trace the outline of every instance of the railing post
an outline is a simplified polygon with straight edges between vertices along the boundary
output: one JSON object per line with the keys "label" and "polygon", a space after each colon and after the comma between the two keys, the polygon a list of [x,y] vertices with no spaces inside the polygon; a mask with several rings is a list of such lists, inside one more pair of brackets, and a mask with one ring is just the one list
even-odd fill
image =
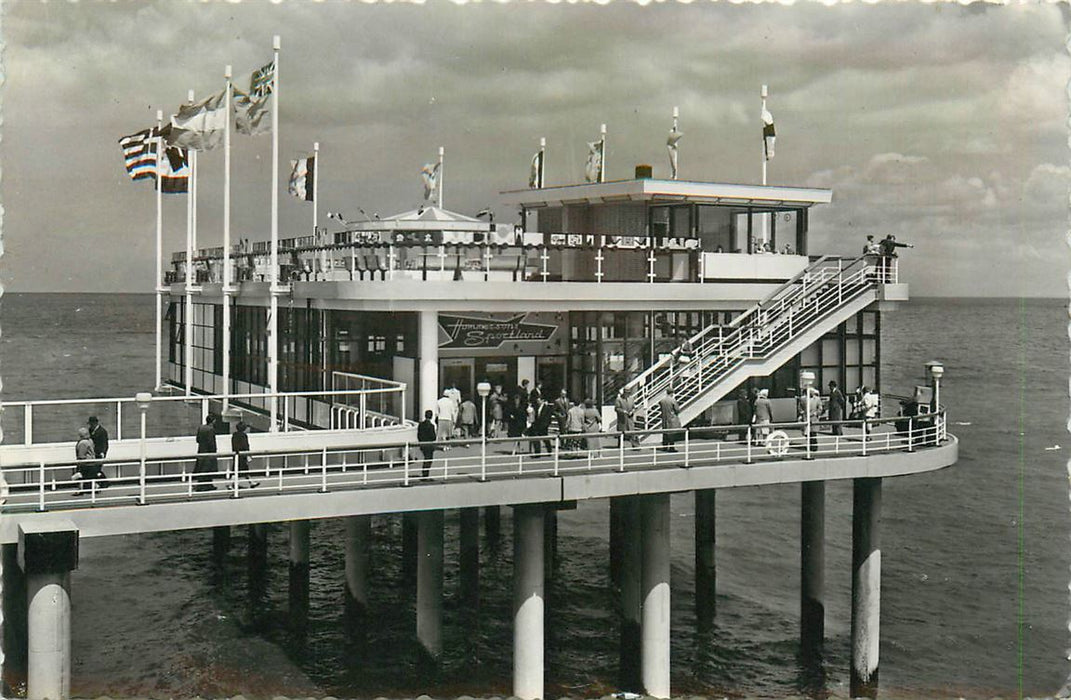
{"label": "railing post", "polygon": [[359,399],[360,421],[359,426],[362,430],[367,427],[367,415],[366,411],[367,407],[367,394],[361,392]]}
{"label": "railing post", "polygon": [[862,425],[862,456],[867,456],[868,429],[867,420],[864,418]]}
{"label": "railing post", "polygon": [[409,460],[409,450],[407,449],[404,457],[403,466],[404,470],[403,475],[403,486],[409,486],[409,469],[410,465]]}
{"label": "railing post", "polygon": [[239,498],[239,479],[238,468],[239,456],[238,454],[234,454],[231,459],[231,468],[232,492],[232,498]]}
{"label": "railing post", "polygon": [[209,409],[209,400],[206,398],[201,400],[201,410],[200,419],[203,420],[207,416]]}
{"label": "railing post", "polygon": [[559,462],[560,440],[560,435],[556,435],[554,444],[553,465],[553,474],[556,478],[559,474]]}
{"label": "railing post", "polygon": [[626,441],[626,437],[624,431],[622,431],[620,436],[619,443],[619,459],[618,472],[625,472],[624,453],[624,446]]}
{"label": "railing post", "polygon": [[687,468],[691,465],[689,463],[690,459],[690,429],[685,429],[684,434],[684,467]]}
{"label": "railing post", "polygon": [[24,444],[28,445],[32,445],[33,421],[33,408],[31,404],[27,403],[24,408]]}
{"label": "railing post", "polygon": [[[914,450],[913,446],[914,440],[913,428],[914,422],[914,417],[910,417],[908,423],[908,452],[913,452]],[[935,428],[936,426],[936,420],[935,422]]]}
{"label": "railing post", "polygon": [[395,262],[395,247],[392,242],[388,247],[388,277],[389,281],[394,279]]}
{"label": "railing post", "polygon": [[116,402],[116,440],[122,441],[122,402],[118,400]]}
{"label": "railing post", "polygon": [[[487,481],[486,461],[487,457],[487,443],[485,439],[481,443],[481,474],[480,478],[483,482]],[[486,431],[486,423],[484,427]]]}
{"label": "railing post", "polygon": [[283,432],[288,432],[289,428],[289,409],[290,407],[289,396],[283,395]]}
{"label": "railing post", "polygon": [[38,511],[45,511],[45,463],[42,461],[39,466],[39,500]]}
{"label": "railing post", "polygon": [[322,450],[321,481],[321,492],[325,494],[328,490],[327,473],[327,456],[326,454],[327,450],[325,446]]}
{"label": "railing post", "polygon": [[752,427],[749,425],[747,429],[746,436],[747,449],[746,450],[746,463],[752,463]]}

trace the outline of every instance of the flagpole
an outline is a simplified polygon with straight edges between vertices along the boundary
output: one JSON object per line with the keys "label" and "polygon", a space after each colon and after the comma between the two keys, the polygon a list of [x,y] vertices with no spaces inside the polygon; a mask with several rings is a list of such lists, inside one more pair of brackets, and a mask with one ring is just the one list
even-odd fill
{"label": "flagpole", "polygon": [[156,341],[155,388],[158,392],[162,390],[162,328],[163,280],[162,208],[162,161],[165,149],[162,128],[163,111],[157,109],[157,151],[156,174],[156,274],[154,287],[156,292]]}
{"label": "flagpole", "polygon": [[[677,173],[679,170],[679,150],[674,143],[674,155],[676,162],[672,176],[673,181],[677,179]],[[679,107],[674,105],[673,112],[673,133],[678,133]]]}
{"label": "flagpole", "polygon": [[222,362],[223,410],[228,408],[231,387],[230,379],[231,311],[231,301],[234,290],[232,286],[232,263],[230,230],[231,220],[231,143],[230,124],[233,98],[232,65],[227,65],[225,70],[226,92],[226,102],[224,132],[224,159],[223,246],[224,260],[222,294],[223,309],[222,314],[223,335]]}
{"label": "flagpole", "polygon": [[540,141],[540,149],[539,168],[537,174],[537,185],[541,190],[544,186],[545,160],[545,152],[546,138],[541,136]]}
{"label": "flagpole", "polygon": [[[195,225],[196,173],[196,152],[190,148],[188,162],[190,170],[189,183],[187,189],[187,243],[185,295],[184,332],[184,376],[185,394],[188,398],[192,392],[192,384],[193,370],[192,365],[193,347],[193,297],[194,275]],[[194,92],[191,88],[188,93],[188,101],[193,104],[194,98]]]}
{"label": "flagpole", "polygon": [[439,149],[439,161],[437,185],[438,195],[438,207],[443,209],[443,189],[444,173],[443,169],[444,153],[444,147],[440,146]]}
{"label": "flagpole", "polygon": [[276,34],[273,38],[273,60],[274,64],[272,112],[272,178],[271,201],[271,262],[272,274],[268,325],[270,338],[268,363],[270,403],[270,429],[273,433],[278,430],[277,422],[278,408],[278,363],[279,357],[278,296],[281,291],[278,251],[278,227],[279,183],[278,144],[279,120],[279,66],[281,43],[280,36]]}
{"label": "flagpole", "polygon": [[315,244],[321,246],[319,254],[322,280],[328,279],[328,251],[326,247],[327,243],[326,236],[320,237],[318,230],[318,206],[319,200],[318,193],[319,175],[321,170],[320,165],[319,146],[319,142],[314,142],[314,149],[313,186],[312,190],[313,204],[313,239]]}
{"label": "flagpole", "polygon": [[[764,135],[761,141],[763,150],[762,153],[762,185],[767,186],[767,167],[768,159],[766,149],[766,140]],[[765,212],[762,216],[762,231],[763,243],[766,243],[768,239],[768,225],[769,217]],[[766,114],[766,101],[768,94],[768,86],[764,83],[761,88],[762,106],[762,114]]]}
{"label": "flagpole", "polygon": [[600,163],[600,167],[597,181],[600,183],[605,182],[606,160],[606,124],[602,124],[600,132],[601,134]]}

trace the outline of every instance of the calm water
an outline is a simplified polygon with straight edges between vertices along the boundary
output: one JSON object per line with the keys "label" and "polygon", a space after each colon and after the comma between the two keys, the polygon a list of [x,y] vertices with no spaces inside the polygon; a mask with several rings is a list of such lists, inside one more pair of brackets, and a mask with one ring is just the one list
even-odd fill
{"label": "calm water", "polygon": [[[1068,476],[1066,304],[1058,301],[917,300],[883,318],[883,388],[895,394],[923,381],[923,362],[940,358],[948,368],[941,391],[962,442],[959,464],[938,473],[887,480],[884,487],[881,685],[883,697],[1017,695],[1020,679],[1024,694],[1052,694],[1068,676]],[[287,613],[286,529],[271,528],[270,571],[263,596],[251,602],[244,571],[245,530],[235,527],[232,551],[222,572],[211,564],[211,532],[197,531],[83,541],[80,568],[73,574],[73,692],[83,697],[269,695],[405,696],[509,694],[511,665],[509,512],[503,509],[503,541],[483,543],[479,616],[458,604],[457,513],[447,517],[445,659],[437,676],[420,669],[415,646],[413,601],[400,576],[400,518],[373,519],[371,620],[357,625],[343,614],[342,528],[328,520],[313,525],[310,631],[304,638],[292,632]],[[673,621],[673,682],[676,693],[796,695],[807,684],[796,660],[798,601],[798,486],[725,490],[718,494],[718,613],[713,632],[697,634],[692,616],[693,505],[689,495],[674,496]],[[7,295],[3,296],[0,366],[4,400],[130,395],[153,384],[153,298],[139,295]],[[617,633],[608,583],[608,504],[597,501],[560,514],[558,572],[549,586],[547,617],[547,695],[595,695],[616,689]],[[824,688],[839,696],[847,693],[850,610],[850,483],[832,482],[827,487],[827,647]],[[8,416],[2,426],[9,433],[18,417]],[[193,431],[198,419],[191,409],[187,429]]]}

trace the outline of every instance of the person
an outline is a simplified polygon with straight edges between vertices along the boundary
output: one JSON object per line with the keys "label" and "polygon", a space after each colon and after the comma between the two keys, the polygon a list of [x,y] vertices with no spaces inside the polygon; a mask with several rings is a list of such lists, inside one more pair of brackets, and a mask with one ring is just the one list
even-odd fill
{"label": "person", "polygon": [[843,435],[843,425],[839,422],[845,420],[846,406],[846,398],[839,388],[835,380],[830,380],[828,384],[829,389],[828,412],[828,419],[831,423],[831,435]]}
{"label": "person", "polygon": [[879,396],[864,385],[860,391],[860,410],[862,414],[864,436],[869,432],[869,422],[877,418],[879,414],[880,406],[880,401]]}
{"label": "person", "polygon": [[863,256],[876,256],[881,254],[881,250],[879,244],[874,240],[874,236],[871,234],[866,235],[866,241],[863,248]]}
{"label": "person", "polygon": [[617,422],[617,429],[621,434],[619,443],[623,446],[626,438],[633,447],[639,447],[638,435],[634,434],[627,434],[635,430],[635,402],[628,387],[626,386],[621,388],[614,404]]}
{"label": "person", "polygon": [[491,421],[489,426],[488,437],[499,437],[504,431],[504,423],[506,404],[506,399],[503,393],[503,389],[501,384],[495,384],[493,392],[488,398],[488,404],[490,408]]}
{"label": "person", "polygon": [[454,411],[453,409],[454,423],[452,429],[452,437],[461,437],[460,414],[460,406],[462,402],[462,398],[460,390],[455,385],[451,385],[445,392],[454,403]]}
{"label": "person", "polygon": [[196,433],[196,439],[198,456],[196,460],[194,472],[197,483],[194,488],[195,491],[210,491],[216,488],[212,483],[212,473],[218,471],[218,462],[215,454],[217,450],[215,428],[216,415],[210,411],[206,416],[205,423],[200,426]]}
{"label": "person", "polygon": [[72,475],[72,479],[78,480],[78,486],[73,496],[81,496],[87,489],[87,484],[100,477],[100,467],[96,460],[96,456],[88,427],[83,426],[78,429],[78,439],[75,446],[76,459],[79,463]]}
{"label": "person", "polygon": [[511,401],[506,410],[505,418],[507,422],[507,436],[513,438],[518,438],[511,453],[515,455],[518,451],[522,451],[520,438],[524,436],[525,431],[527,427],[527,407],[524,402],[520,393],[515,393],[512,397]]}
{"label": "person", "polygon": [[554,401],[554,410],[560,434],[564,434],[568,432],[566,427],[568,419],[568,414],[572,404],[569,399],[565,388],[561,388],[558,398]]}
{"label": "person", "polygon": [[668,452],[677,452],[674,444],[678,436],[677,430],[682,426],[679,416],[679,406],[675,398],[674,389],[670,387],[663,398],[659,400],[659,406],[662,419],[662,426],[664,430],[662,436],[663,448]]}
{"label": "person", "polygon": [[[590,397],[584,401],[583,422],[583,433],[596,433],[601,432],[601,415],[594,402]],[[599,445],[599,439],[594,437],[585,438],[585,445],[586,449],[590,450],[594,449],[601,450],[601,445]]]}
{"label": "person", "polygon": [[542,445],[548,454],[552,454],[553,450],[551,442],[547,437],[550,431],[550,426],[555,417],[555,409],[538,395],[534,399],[533,409],[534,413],[529,433],[533,437],[542,437],[542,440],[536,439],[531,442],[531,451],[534,456],[540,455]]}
{"label": "person", "polygon": [[429,478],[430,467],[436,447],[436,440],[438,435],[437,428],[433,420],[434,413],[430,408],[424,412],[424,420],[419,423],[417,433],[417,439],[420,444],[420,449],[423,455],[422,472],[422,478],[426,479]]}
{"label": "person", "polygon": [[456,411],[457,407],[450,395],[449,389],[446,389],[436,403],[437,413],[437,440],[442,441],[449,440],[453,435],[453,430],[456,417]]}
{"label": "person", "polygon": [[544,384],[542,380],[537,380],[536,385],[531,391],[528,398],[530,404],[534,404],[537,398],[538,399],[545,402],[544,390]]}
{"label": "person", "polygon": [[[583,432],[584,422],[584,407],[578,402],[570,402],[570,406],[567,413],[566,428],[564,432],[568,435],[576,435]],[[575,454],[586,448],[586,442],[583,438],[570,437],[566,439],[566,449]]]}
{"label": "person", "polygon": [[915,247],[911,244],[896,242],[894,234],[888,234],[879,244],[880,254],[882,257],[882,282],[891,282],[892,266],[893,265],[892,258],[897,258],[896,247]]}
{"label": "person", "polygon": [[797,420],[803,424],[802,432],[805,438],[809,438],[811,452],[818,450],[817,427],[821,411],[821,402],[818,390],[812,386],[807,386],[797,399]]}
{"label": "person", "polygon": [[767,388],[758,389],[758,394],[754,404],[752,423],[756,426],[755,434],[753,438],[756,443],[760,443],[764,441],[770,433],[770,426],[772,422],[772,405],[768,397],[769,392]]}
{"label": "person", "polygon": [[476,405],[469,395],[465,395],[460,405],[459,415],[460,425],[463,437],[470,438],[476,436],[477,413],[477,409]]}
{"label": "person", "polygon": [[104,472],[102,463],[106,458],[109,448],[109,436],[107,430],[99,422],[96,416],[90,416],[87,420],[87,424],[90,437],[93,443],[95,456],[101,463],[99,466],[99,486],[105,488],[109,485]]}
{"label": "person", "polygon": [[231,437],[231,447],[232,451],[236,456],[236,468],[239,478],[244,477],[249,488],[255,488],[259,486],[259,482],[253,481],[250,475],[249,460],[248,453],[250,449],[248,434],[248,424],[243,421],[239,421],[235,427],[235,431]]}
{"label": "person", "polygon": [[515,395],[519,396],[523,406],[527,407],[530,399],[528,386],[529,384],[529,379],[523,379],[515,391]]}
{"label": "person", "polygon": [[736,418],[738,425],[746,426],[750,426],[752,422],[753,406],[752,401],[750,400],[746,389],[742,387],[737,391],[736,406],[737,415]]}

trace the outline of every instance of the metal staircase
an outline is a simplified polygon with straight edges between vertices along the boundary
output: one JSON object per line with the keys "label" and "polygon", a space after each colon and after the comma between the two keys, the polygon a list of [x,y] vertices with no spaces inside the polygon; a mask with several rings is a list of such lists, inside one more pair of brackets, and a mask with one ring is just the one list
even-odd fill
{"label": "metal staircase", "polygon": [[822,336],[876,300],[882,283],[896,281],[895,259],[870,256],[853,259],[823,256],[726,326],[709,325],[627,384],[634,398],[641,427],[652,431],[664,427],[658,402],[672,385],[679,408],[682,426],[687,424],[749,377],[768,375]]}

